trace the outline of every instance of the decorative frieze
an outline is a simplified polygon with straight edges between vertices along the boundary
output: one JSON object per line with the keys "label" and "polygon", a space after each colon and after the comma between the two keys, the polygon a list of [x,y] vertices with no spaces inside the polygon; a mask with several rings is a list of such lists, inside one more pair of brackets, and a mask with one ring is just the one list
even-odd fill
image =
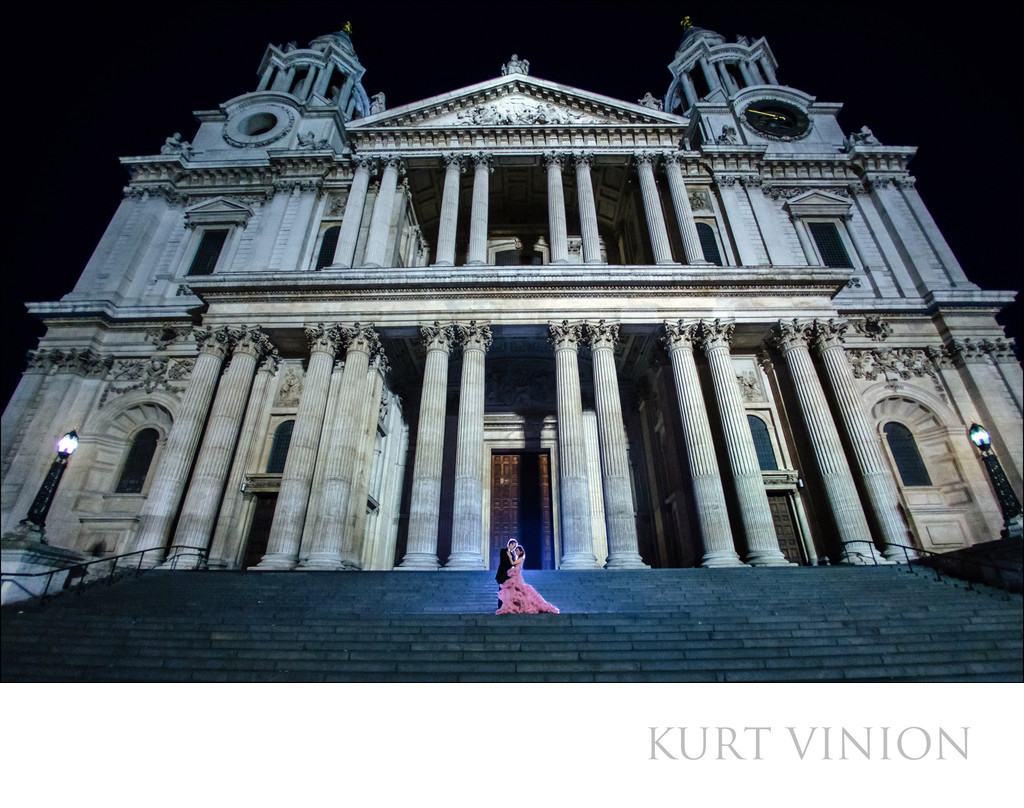
{"label": "decorative frieze", "polygon": [[147,340],[153,343],[157,351],[165,351],[169,345],[182,340],[191,334],[191,328],[187,327],[159,326],[147,330],[145,336]]}
{"label": "decorative frieze", "polygon": [[880,317],[876,315],[868,315],[862,318],[854,319],[849,321],[855,331],[860,335],[876,342],[884,342],[893,332],[891,325]]}
{"label": "decorative frieze", "polygon": [[170,358],[162,356],[155,356],[148,358],[137,358],[113,360],[107,377],[108,381],[97,406],[101,409],[110,397],[142,389],[148,394],[160,389],[178,398],[186,387],[186,381],[191,373],[195,363],[195,358]]}
{"label": "decorative frieze", "polygon": [[935,392],[945,401],[946,395],[938,375],[936,365],[932,359],[933,353],[926,349],[900,348],[887,348],[879,347],[870,349],[847,349],[847,353],[855,378],[873,381],[884,378],[886,387],[894,391],[900,391],[906,387],[905,382],[915,378],[930,378],[933,383]]}

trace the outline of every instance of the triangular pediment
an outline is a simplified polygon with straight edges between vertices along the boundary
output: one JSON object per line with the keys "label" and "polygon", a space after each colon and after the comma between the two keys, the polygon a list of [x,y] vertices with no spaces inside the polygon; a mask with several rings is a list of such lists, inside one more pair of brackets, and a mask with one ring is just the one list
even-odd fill
{"label": "triangular pediment", "polygon": [[851,200],[818,189],[814,189],[790,198],[786,203],[786,207],[792,212],[806,216],[820,215],[835,216],[847,213],[852,205]]}
{"label": "triangular pediment", "polygon": [[647,107],[529,76],[518,75],[502,77],[431,98],[397,107],[352,122],[346,126],[351,131],[381,128],[481,128],[531,126],[683,126],[687,122],[684,118]]}
{"label": "triangular pediment", "polygon": [[253,213],[251,208],[235,200],[221,196],[201,201],[186,208],[184,213],[187,222],[194,224],[243,223],[247,222]]}

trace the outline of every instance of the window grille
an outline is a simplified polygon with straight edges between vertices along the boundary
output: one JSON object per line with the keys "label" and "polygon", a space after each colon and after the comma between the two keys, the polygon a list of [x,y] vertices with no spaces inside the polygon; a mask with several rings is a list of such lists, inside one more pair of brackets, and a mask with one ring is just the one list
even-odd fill
{"label": "window grille", "polygon": [[696,227],[702,250],[705,260],[719,266],[723,265],[721,254],[719,250],[714,230],[711,226],[705,223],[697,223]]}
{"label": "window grille", "polygon": [[895,422],[890,422],[883,427],[891,451],[904,486],[932,486],[932,481],[919,451],[912,433],[905,425]]}
{"label": "window grille", "polygon": [[763,420],[753,415],[747,415],[747,419],[761,471],[778,470],[778,465],[767,426]]}
{"label": "window grille", "polygon": [[158,430],[151,428],[147,428],[139,432],[135,437],[129,450],[122,469],[120,477],[115,488],[115,493],[124,494],[133,494],[142,492],[155,452],[159,437]]}
{"label": "window grille", "polygon": [[188,271],[188,275],[207,275],[212,274],[219,257],[229,230],[205,230],[203,234],[198,248]]}
{"label": "window grille", "polygon": [[276,429],[265,473],[283,473],[294,426],[294,420],[289,420],[280,424]]}
{"label": "window grille", "polygon": [[853,266],[835,224],[826,222],[809,222],[808,226],[818,248],[825,266],[839,268],[852,268]]}

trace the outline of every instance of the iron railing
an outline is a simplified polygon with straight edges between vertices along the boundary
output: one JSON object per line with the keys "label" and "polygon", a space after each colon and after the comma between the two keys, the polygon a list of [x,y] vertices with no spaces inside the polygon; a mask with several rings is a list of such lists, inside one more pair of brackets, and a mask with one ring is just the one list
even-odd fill
{"label": "iron railing", "polygon": [[[0,583],[10,583],[41,603],[71,589],[78,594],[87,586],[104,584],[109,586],[116,580],[126,577],[137,577],[156,566],[143,567],[143,562],[147,554],[169,552],[166,547],[157,547],[83,562],[52,570],[33,573],[0,573]],[[194,569],[206,569],[208,548],[177,546],[172,547],[173,555],[169,560],[169,569],[175,570],[182,558],[196,559]],[[37,579],[46,578],[42,592],[33,592],[18,579]],[[106,573],[95,577],[89,577],[89,568],[108,563],[110,569]],[[54,577],[63,573],[67,576],[61,588],[51,594],[50,590]],[[137,563],[122,564],[122,560],[137,557]]]}
{"label": "iron railing", "polygon": [[[904,562],[896,562],[895,566],[901,567],[916,575],[915,565],[933,571],[937,581],[944,576],[966,582],[968,589],[975,591],[974,583],[982,584],[1002,591],[1005,599],[1009,599],[1009,593],[1020,593],[1022,589],[1022,572],[1019,568],[926,550],[906,545],[889,543],[888,548],[900,550],[904,556]],[[873,542],[865,539],[843,542],[847,555],[855,555],[867,564],[879,565],[878,554]],[[869,544],[868,553],[850,552],[849,545]]]}

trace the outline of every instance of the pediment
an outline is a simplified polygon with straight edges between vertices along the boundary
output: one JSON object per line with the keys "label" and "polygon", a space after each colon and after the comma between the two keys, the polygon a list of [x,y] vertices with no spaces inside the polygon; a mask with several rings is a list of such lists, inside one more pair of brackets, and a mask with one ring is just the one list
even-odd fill
{"label": "pediment", "polygon": [[412,128],[421,129],[444,128],[482,128],[536,126],[685,126],[685,118],[647,107],[532,77],[518,75],[502,77],[418,102],[404,105],[351,122],[346,128],[352,131],[381,128]]}
{"label": "pediment", "polygon": [[785,207],[791,212],[803,216],[839,216],[849,212],[852,205],[851,200],[820,190],[814,189],[790,198],[786,203]]}
{"label": "pediment", "polygon": [[208,224],[245,224],[254,213],[251,208],[235,200],[221,196],[209,199],[201,201],[186,208],[184,212],[186,222],[191,225]]}

